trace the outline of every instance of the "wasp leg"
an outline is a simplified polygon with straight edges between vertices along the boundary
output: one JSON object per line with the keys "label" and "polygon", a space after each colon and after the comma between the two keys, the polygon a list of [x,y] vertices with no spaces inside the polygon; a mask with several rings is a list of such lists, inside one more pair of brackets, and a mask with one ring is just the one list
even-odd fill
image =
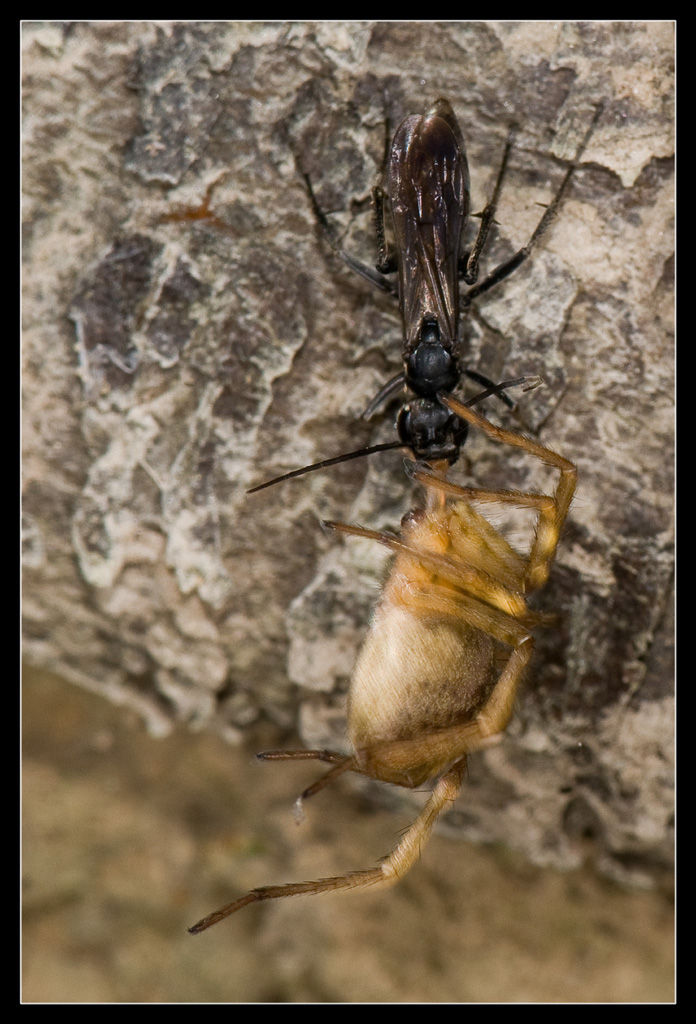
{"label": "wasp leg", "polygon": [[[347,266],[381,290],[393,295],[398,295],[397,285],[380,272],[382,266],[378,264],[379,269],[375,269],[353,257],[343,249],[332,225],[318,203],[308,175],[302,172],[309,198],[316,218],[329,244],[333,250],[343,261]],[[390,264],[390,259],[386,256],[386,247],[383,253],[380,249],[380,262],[384,257],[385,265]],[[382,228],[382,244],[384,244],[384,233]]]}
{"label": "wasp leg", "polygon": [[460,259],[460,274],[467,284],[472,285],[478,280],[479,260],[487,239],[496,210],[499,196],[506,170],[510,151],[512,146],[516,129],[513,125],[509,131],[500,168],[498,174],[492,198],[483,211],[478,232],[473,248],[467,256]]}
{"label": "wasp leg", "polygon": [[402,371],[393,377],[385,384],[371,401],[361,416],[362,419],[369,420],[380,407],[385,404],[399,391],[405,387],[405,375]]}
{"label": "wasp leg", "polygon": [[339,876],[283,885],[262,887],[252,891],[207,916],[189,929],[191,934],[198,934],[251,903],[303,894],[309,895],[332,891],[394,884],[405,874],[419,857],[421,847],[430,834],[437,818],[445,806],[453,801],[460,791],[465,767],[465,758],[451,766],[445,774],[439,779],[422,811],[407,830],[394,850],[376,867]]}
{"label": "wasp leg", "polygon": [[527,259],[556,216],[565,192],[574,174],[591,135],[604,107],[600,104],[595,111],[590,125],[571,162],[558,190],[542,216],[528,243],[523,247],[509,260],[498,267],[481,282],[473,287],[461,297],[462,307],[468,307],[472,300],[505,279]]}
{"label": "wasp leg", "polygon": [[385,292],[394,296],[398,296],[398,286],[387,278],[377,270],[351,256],[347,251],[339,247],[335,250],[339,256],[348,267],[357,273],[369,282]]}
{"label": "wasp leg", "polygon": [[[498,427],[471,409],[447,395],[437,396],[454,413],[480,429],[494,440],[519,448],[560,472],[559,482],[551,499],[553,508],[548,509],[538,506],[539,516],[534,539],[528,559],[525,577],[527,592],[540,588],[546,583],[552,562],[577,484],[577,468],[573,463],[550,449],[521,434]],[[459,494],[464,500],[476,493],[475,489],[456,488],[448,493]],[[520,502],[524,495],[510,499],[506,495],[515,492],[497,492],[501,501],[513,504]],[[481,495],[474,500],[497,501],[496,492],[477,492]],[[534,502],[530,500],[527,504],[534,508]],[[531,495],[535,500],[540,496]]]}

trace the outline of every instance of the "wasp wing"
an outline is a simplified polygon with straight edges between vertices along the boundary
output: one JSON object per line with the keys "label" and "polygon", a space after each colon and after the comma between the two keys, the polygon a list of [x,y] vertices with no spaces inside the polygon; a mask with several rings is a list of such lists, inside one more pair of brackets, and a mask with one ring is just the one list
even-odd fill
{"label": "wasp wing", "polygon": [[397,130],[393,142],[387,178],[387,193],[390,199],[398,257],[400,307],[404,324],[404,357],[408,357],[418,343],[421,326],[425,320],[438,321],[443,345],[451,351],[456,341],[458,316],[459,286],[458,273],[461,232],[469,211],[469,175],[463,139],[454,113],[448,101],[439,99],[427,113],[407,118]]}

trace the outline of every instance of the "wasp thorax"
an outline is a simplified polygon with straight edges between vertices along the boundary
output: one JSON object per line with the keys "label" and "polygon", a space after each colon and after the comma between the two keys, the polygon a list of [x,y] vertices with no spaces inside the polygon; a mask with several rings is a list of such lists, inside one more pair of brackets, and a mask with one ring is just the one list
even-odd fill
{"label": "wasp thorax", "polygon": [[421,340],[406,361],[405,368],[406,383],[417,394],[426,397],[434,398],[438,392],[452,392],[460,380],[460,373],[456,360],[448,349],[443,346],[439,325],[435,322],[426,321],[421,328]]}

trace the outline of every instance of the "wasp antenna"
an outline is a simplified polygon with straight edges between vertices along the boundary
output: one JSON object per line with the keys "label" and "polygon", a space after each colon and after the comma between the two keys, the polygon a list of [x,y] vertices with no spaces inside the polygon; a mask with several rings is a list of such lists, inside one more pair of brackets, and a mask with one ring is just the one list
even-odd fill
{"label": "wasp antenna", "polygon": [[283,474],[247,490],[246,494],[252,494],[289,479],[298,477],[312,472],[348,461],[384,451],[392,450],[405,447],[403,443],[399,441],[386,443],[370,446],[313,464]]}
{"label": "wasp antenna", "polygon": [[467,371],[468,375],[479,382],[488,384],[486,389],[473,397],[465,403],[469,408],[494,395],[504,401],[513,410],[517,407],[504,392],[514,387],[521,387],[523,392],[531,391],[544,383],[544,379],[538,375],[521,377],[496,384],[479,374]]}

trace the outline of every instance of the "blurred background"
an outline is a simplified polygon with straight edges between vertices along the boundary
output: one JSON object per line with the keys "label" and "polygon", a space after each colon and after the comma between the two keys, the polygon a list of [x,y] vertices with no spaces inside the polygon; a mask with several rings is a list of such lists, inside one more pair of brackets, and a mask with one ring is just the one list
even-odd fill
{"label": "blurred background", "polygon": [[[382,810],[340,784],[308,803],[305,824],[296,826],[291,804],[312,776],[311,766],[260,764],[249,750],[234,749],[217,738],[180,729],[160,742],[147,737],[136,716],[50,676],[30,672],[25,687],[24,1001],[31,1002],[418,1002],[669,1002],[673,997],[673,920],[671,892],[663,886],[644,891],[619,886],[586,869],[564,872],[531,866],[524,858],[498,847],[480,847],[435,835],[419,863],[399,885],[383,892],[295,898],[251,907],[197,937],[185,930],[203,915],[257,885],[324,876],[370,865],[393,846],[409,817]],[[274,739],[259,737],[260,750]]]}

